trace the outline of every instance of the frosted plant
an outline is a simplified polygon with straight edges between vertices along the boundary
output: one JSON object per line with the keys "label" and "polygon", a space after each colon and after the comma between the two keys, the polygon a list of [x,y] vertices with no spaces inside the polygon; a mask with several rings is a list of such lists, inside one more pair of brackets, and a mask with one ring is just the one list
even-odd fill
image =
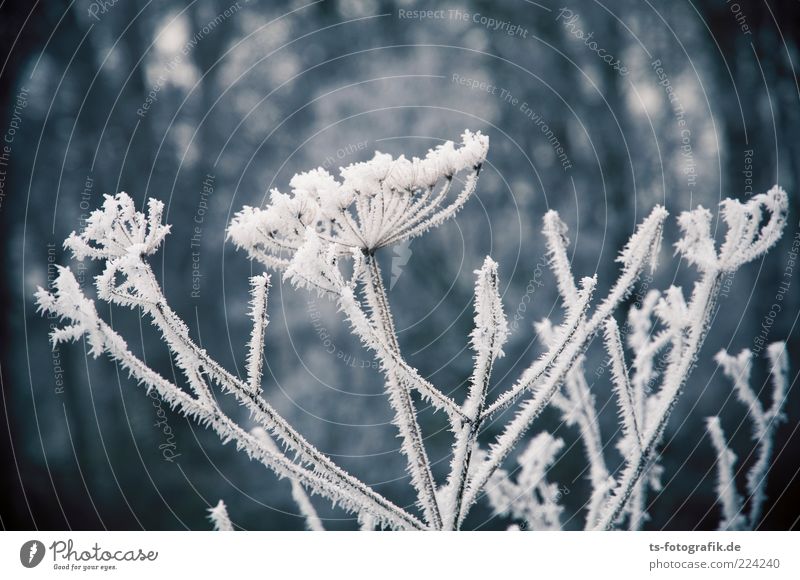
{"label": "frosted plant", "polygon": [[209,513],[208,517],[216,531],[233,531],[233,525],[229,517],[226,506],[223,500],[219,500],[218,504],[212,508],[207,509]]}
{"label": "frosted plant", "polygon": [[[306,239],[306,230],[311,227],[323,241],[342,251],[356,248],[371,253],[380,248],[406,241],[440,224],[459,211],[475,190],[480,170],[488,149],[488,137],[465,130],[461,147],[456,147],[450,140],[431,151],[422,159],[415,157],[409,160],[402,156],[394,160],[390,155],[378,152],[367,162],[353,164],[341,170],[341,183],[322,167],[296,175],[290,180],[291,194],[285,194],[273,188],[267,209],[245,206],[234,218],[228,230],[229,237],[238,247],[246,249],[250,256],[270,267],[287,267]],[[450,195],[455,176],[461,172],[465,173],[462,190],[456,195]]]}
{"label": "frosted plant", "polygon": [[554,438],[547,432],[542,432],[531,440],[527,448],[517,457],[520,470],[515,483],[511,482],[509,474],[503,469],[496,470],[491,479],[487,491],[488,500],[495,513],[504,516],[509,515],[515,519],[523,521],[527,529],[538,530],[559,530],[561,526],[561,514],[564,508],[557,503],[561,494],[556,483],[547,483],[546,477],[548,469],[564,446],[563,440]]}
{"label": "frosted plant", "polygon": [[[233,218],[227,234],[235,245],[297,287],[311,289],[335,302],[352,331],[378,358],[416,501],[415,510],[402,508],[341,468],[311,444],[271,406],[261,388],[270,277],[266,272],[250,278],[252,331],[247,342],[247,377],[241,378],[227,371],[193,340],[187,326],[170,307],[148,261],[170,230],[161,223],[163,204],[150,199],[145,212],[137,211],[126,193],[106,197],[102,208],[92,213],[83,232],[71,234],[64,244],[77,259],[92,258],[104,264],[95,281],[98,300],[139,310],[161,334],[183,376],[183,386],[163,378],[132,353],[124,339],[99,316],[93,300],[85,296],[70,269],[61,267],[51,289],[36,292],[40,310],[59,316],[65,325],[51,333],[53,345],[84,337],[93,356],[108,355],[149,391],[153,390],[173,408],[215,431],[221,438],[291,482],[292,494],[310,530],[324,528],[311,499],[318,494],[356,517],[361,529],[460,529],[472,507],[485,496],[497,515],[505,514],[533,529],[559,529],[563,510],[558,484],[546,477],[564,443],[543,431],[525,444],[540,413],[551,403],[578,432],[585,450],[592,493],[587,502],[586,529],[642,526],[648,490],[659,490],[661,469],[656,451],[703,342],[722,277],[763,254],[779,239],[786,221],[787,195],[777,187],[744,203],[726,200],[721,209],[729,232],[718,251],[711,236],[711,213],[702,208],[681,214],[678,221],[684,233],[675,249],[700,274],[687,303],[680,287],[650,292],[640,306],[630,309],[624,333],[614,316],[646,268],[655,269],[667,211],[658,206],[645,218],[619,254],[620,274],[605,297],[595,299],[596,277],[574,278],[567,255],[567,228],[555,211],[544,215],[543,234],[565,312],[560,321],[543,320],[535,326],[543,351],[512,385],[498,395],[493,393],[492,370],[509,334],[499,290],[498,265],[488,256],[475,274],[474,327],[469,340],[475,359],[465,401],[458,403],[420,374],[401,353],[376,251],[404,242],[453,217],[473,193],[489,146],[487,137],[466,131],[459,147],[449,141],[419,159],[376,154],[372,160],[342,168],[339,181],[321,168],[293,177],[289,195],[274,191],[266,208],[246,207]],[[616,475],[608,467],[594,397],[584,376],[585,352],[600,333],[608,356],[622,434],[616,443],[626,462]],[[414,393],[447,416],[453,442],[447,477],[437,484],[421,433]],[[778,410],[762,411],[745,390],[739,389],[756,421],[759,441],[773,438]],[[761,446],[758,475],[749,480],[753,522],[759,518],[770,448]],[[250,412],[248,426],[239,424],[220,407],[216,391],[230,395]],[[719,486],[728,522],[738,507],[735,491]],[[223,502],[210,511],[217,529],[233,529]],[[723,481],[732,482],[733,456],[720,451]],[[500,434],[491,441],[481,441],[488,419],[500,421]],[[725,445],[720,429],[710,426],[719,450]],[[516,458],[518,474],[509,473],[512,454],[525,445]],[[462,190],[449,195],[456,181]],[[510,418],[500,412],[513,407]]]}
{"label": "frosted plant", "polygon": [[719,352],[716,358],[726,376],[733,382],[737,397],[747,409],[752,422],[752,437],[757,446],[756,459],[747,475],[747,490],[749,497],[749,515],[743,513],[743,501],[737,490],[734,469],[737,458],[733,451],[729,450],[718,416],[708,418],[707,427],[717,454],[718,483],[717,490],[723,513],[720,530],[755,529],[759,524],[765,499],[766,479],[772,452],[775,430],[781,421],[785,420],[782,409],[787,393],[787,359],[785,343],[777,342],[769,345],[767,351],[773,387],[771,408],[765,410],[758,396],[751,388],[750,381],[752,352],[745,349],[735,358],[723,350]]}

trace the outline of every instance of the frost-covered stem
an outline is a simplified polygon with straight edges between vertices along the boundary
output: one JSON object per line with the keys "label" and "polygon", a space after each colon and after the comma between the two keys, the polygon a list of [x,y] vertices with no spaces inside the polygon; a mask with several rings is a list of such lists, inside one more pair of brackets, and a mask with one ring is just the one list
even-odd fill
{"label": "frost-covered stem", "polygon": [[[576,340],[569,343],[548,374],[537,384],[538,386],[532,397],[524,402],[517,414],[507,425],[491,446],[488,457],[477,469],[470,481],[466,492],[461,515],[462,520],[494,473],[501,465],[520,441],[531,425],[549,403],[563,382],[566,376],[582,353],[584,341]],[[591,295],[596,283],[596,279],[584,278],[581,292]]]}
{"label": "frost-covered stem", "polygon": [[[634,406],[642,433],[647,429],[647,420],[645,403],[647,399],[648,385],[654,374],[654,360],[656,355],[672,341],[673,346],[680,343],[674,339],[682,332],[679,328],[661,332],[651,339],[650,337],[653,332],[653,322],[651,317],[661,293],[652,289],[645,298],[640,308],[631,308],[628,317],[631,331],[628,335],[628,345],[635,354],[633,364],[633,374],[631,381],[634,397]],[[629,530],[640,530],[646,516],[647,481],[643,477],[635,485],[629,505],[630,511],[628,526]],[[595,521],[587,522],[587,530],[594,527]],[[645,473],[652,468],[647,467]]]}
{"label": "frost-covered stem", "polygon": [[217,505],[207,510],[209,513],[208,518],[212,523],[216,531],[233,531],[233,525],[229,517],[226,506],[223,500],[219,500]]}
{"label": "frost-covered stem", "polygon": [[654,265],[656,260],[661,241],[663,223],[668,214],[665,209],[659,206],[655,208],[633,236],[626,250],[631,250],[626,258],[623,270],[607,296],[597,308],[587,324],[587,331],[592,336],[625,298],[630,295],[640,275],[649,262]]}
{"label": "frost-covered stem", "polygon": [[568,373],[565,383],[566,390],[569,395],[569,402],[576,407],[576,419],[584,446],[587,459],[589,463],[589,477],[592,488],[592,492],[587,515],[587,522],[593,522],[597,517],[597,513],[608,491],[608,484],[609,474],[603,454],[603,445],[593,398],[583,373],[583,363],[577,362],[573,369]]}
{"label": "frost-covered stem", "polygon": [[549,403],[563,381],[565,375],[572,363],[580,354],[581,350],[572,344],[565,353],[562,364],[555,367],[550,375],[543,380],[532,398],[525,401],[517,414],[490,448],[489,456],[478,468],[475,474],[469,483],[462,510],[462,520],[468,510],[476,501],[479,493],[487,483],[492,475],[501,465],[521,440],[534,420],[539,417],[544,409]]}
{"label": "frost-covered stem", "polygon": [[[295,478],[291,478],[291,493],[293,498],[305,520],[308,530],[313,531],[326,531],[321,521],[303,486]],[[276,454],[281,454],[276,444],[263,428],[257,427],[250,431],[262,444]]]}
{"label": "frost-covered stem", "polygon": [[[410,391],[400,379],[390,373],[386,385],[390,403],[395,414],[395,422],[403,439],[402,450],[407,457],[411,479],[418,495],[418,500],[425,514],[427,521],[436,529],[442,529],[442,520],[429,461],[416,417],[416,412]],[[399,346],[379,266],[374,255],[365,253],[365,263],[367,271],[364,288],[367,302],[372,312],[374,325],[382,330],[389,345],[394,351],[399,353]]]}
{"label": "frost-covered stem", "polygon": [[747,409],[752,425],[752,438],[757,445],[756,460],[747,475],[747,490],[750,497],[750,506],[749,523],[751,529],[755,529],[759,522],[765,499],[766,477],[774,443],[774,431],[783,418],[781,411],[787,385],[787,367],[784,352],[786,343],[776,342],[767,346],[767,354],[773,386],[772,401],[771,407],[766,411],[758,396],[750,386],[752,351],[744,350],[735,358],[723,350],[715,358],[722,368],[725,375],[732,380],[739,400]]}
{"label": "frost-covered stem", "polygon": [[300,483],[293,479],[291,483],[291,492],[292,496],[304,517],[308,530],[313,531],[326,531],[315,509],[303,487]]}
{"label": "frost-covered stem", "polygon": [[178,318],[164,302],[156,306],[154,319],[165,333],[167,340],[178,340],[198,358],[209,375],[224,388],[232,392],[239,402],[248,406],[255,419],[282,440],[285,444],[296,452],[302,461],[311,463],[321,476],[346,489],[386,501],[363,483],[346,472],[313,446],[280,415],[259,395],[250,391],[247,386],[225,370],[202,349],[173,329],[169,322],[170,318]]}
{"label": "frost-covered stem", "polygon": [[477,271],[477,278],[475,292],[475,328],[472,334],[472,342],[475,353],[475,361],[468,396],[463,406],[464,411],[471,422],[456,428],[450,475],[448,479],[448,488],[450,492],[444,523],[445,529],[458,529],[460,522],[467,477],[481,424],[480,417],[486,400],[493,364],[496,358],[502,355],[502,349],[507,337],[507,323],[503,313],[498,281],[497,264],[487,257],[481,270]]}
{"label": "frost-covered stem", "polygon": [[[646,501],[645,484],[646,480],[641,479],[635,486],[629,501],[630,505],[630,512],[628,526],[629,531],[639,531],[645,519],[645,505]],[[587,529],[591,529],[591,526],[587,526]]]}
{"label": "frost-covered stem", "polygon": [[[453,469],[448,488],[451,495],[446,500],[448,504],[444,515],[445,519],[443,523],[444,529],[459,529],[462,519],[462,510],[467,477],[478,435],[482,423],[477,418],[474,422],[462,426],[455,435],[455,440],[453,445],[454,451],[452,462]],[[483,396],[485,401],[485,390]]]}
{"label": "frost-covered stem", "polygon": [[566,235],[567,227],[561,219],[555,210],[549,210],[543,218],[543,233],[546,238],[550,267],[556,278],[559,293],[566,307],[571,309],[574,305],[576,295],[578,295],[566,250],[568,239]]}
{"label": "frost-covered stem", "polygon": [[447,412],[451,422],[470,422],[459,406],[449,397],[445,395],[428,381],[419,375],[418,371],[412,367],[403,359],[401,354],[387,344],[383,332],[376,329],[349,287],[341,287],[337,298],[340,307],[349,320],[354,331],[364,344],[374,351],[380,360],[385,373],[389,369],[393,369],[397,377],[419,392],[423,399],[431,403],[434,408]]}
{"label": "frost-covered stem", "polygon": [[[318,490],[332,501],[341,503],[349,509],[354,511],[365,510],[391,525],[402,529],[425,529],[424,525],[401,508],[393,504],[345,472],[343,478],[326,478],[324,470],[318,467],[318,472],[312,472],[292,462],[284,454],[274,455],[254,437],[242,430],[237,424],[215,407],[211,407],[208,401],[196,400],[151,369],[128,349],[124,339],[92,311],[92,319],[86,322],[93,327],[84,332],[92,332],[102,344],[94,346],[96,352],[105,351],[111,359],[118,362],[141,383],[155,389],[167,403],[183,412],[186,416],[195,418],[199,423],[210,425],[223,441],[236,440],[238,449],[245,449],[247,453],[281,476],[293,477]],[[64,316],[65,312],[50,310]]]}
{"label": "frost-covered stem", "polygon": [[[618,258],[623,264],[622,272],[604,300],[600,303],[589,320],[581,325],[579,336],[561,337],[566,341],[579,341],[582,347],[591,340],[605,321],[619,305],[621,301],[631,293],[635,283],[649,262],[654,267],[660,245],[664,221],[669,213],[662,207],[658,205],[639,226]],[[560,291],[569,292],[571,285],[563,239],[565,227],[555,214],[546,214],[544,228],[551,254],[551,265],[559,282]],[[518,383],[487,408],[484,414],[488,416],[512,403],[523,393],[534,386],[548,369],[543,364],[544,360],[540,359],[525,371]],[[583,320],[583,312],[588,306],[588,299],[584,304],[579,297],[576,301],[566,296],[565,303],[572,320]],[[557,352],[546,364],[551,366],[561,353]]]}
{"label": "frost-covered stem", "polygon": [[641,418],[637,416],[636,402],[627,367],[624,360],[624,353],[618,325],[613,317],[609,317],[606,322],[605,329],[605,340],[606,348],[609,354],[615,393],[617,397],[623,432],[626,436],[634,439],[637,446],[642,447],[642,436],[640,426]]}
{"label": "frost-covered stem", "polygon": [[718,498],[721,504],[723,516],[719,525],[719,530],[724,531],[743,530],[746,526],[745,519],[742,515],[742,500],[736,488],[734,469],[736,461],[736,455],[729,449],[718,417],[707,417],[707,430],[717,454],[717,473],[718,477],[716,489]]}
{"label": "frost-covered stem", "polygon": [[637,483],[645,471],[648,464],[652,459],[670,416],[683,388],[707,331],[709,317],[719,290],[722,273],[718,270],[711,270],[704,273],[695,289],[690,310],[693,314],[691,330],[682,353],[671,362],[665,374],[659,396],[661,400],[660,414],[656,416],[652,429],[645,436],[641,451],[636,453],[629,459],[610,502],[597,524],[597,529],[611,529],[622,513]]}
{"label": "frost-covered stem", "polygon": [[[345,491],[361,496],[369,501],[381,503],[387,508],[391,503],[342,469],[314,447],[257,393],[252,392],[247,384],[231,374],[209,356],[205,350],[197,346],[189,337],[188,328],[167,303],[150,266],[139,258],[136,264],[137,281],[145,295],[152,297],[150,301],[143,301],[139,303],[151,317],[154,324],[161,332],[190,381],[199,376],[198,365],[203,369],[205,375],[236,397],[239,402],[247,406],[255,419],[296,452],[301,461],[312,464],[319,475]],[[190,366],[185,363],[189,360],[197,361]],[[128,299],[127,304],[131,307],[135,303]],[[205,397],[205,401],[211,401],[210,397]],[[406,513],[406,519],[412,517]]]}
{"label": "frost-covered stem", "polygon": [[772,405],[769,410],[764,413],[764,427],[763,432],[759,434],[759,448],[758,457],[747,477],[748,491],[752,497],[749,517],[751,529],[756,529],[760,521],[764,502],[767,498],[765,493],[767,474],[774,444],[775,431],[780,422],[786,418],[782,414],[782,407],[784,403],[788,384],[787,376],[788,368],[788,359],[786,351],[786,345],[783,341],[770,344],[766,352],[770,363],[770,372],[773,383]]}
{"label": "frost-covered stem", "polygon": [[269,275],[251,277],[251,309],[250,314],[253,321],[247,362],[248,376],[248,384],[252,392],[256,393],[260,392],[263,364],[263,356],[265,331],[268,324],[267,305],[267,298],[270,282]]}
{"label": "frost-covered stem", "polygon": [[[553,397],[552,404],[561,411],[565,423],[570,426],[577,424],[589,469],[589,479],[592,489],[587,511],[586,522],[595,522],[599,510],[604,503],[611,484],[603,453],[603,446],[595,406],[595,401],[585,377],[585,357],[580,355],[566,376],[564,384],[564,393],[557,392]],[[556,336],[549,319],[545,319],[534,326],[541,342],[546,346],[551,345]]]}
{"label": "frost-covered stem", "polygon": [[[417,198],[409,207],[410,196],[406,199],[402,211],[398,211],[394,219],[387,221],[386,225],[380,235],[379,245],[385,246],[388,240],[386,237],[389,232],[396,232],[406,227],[408,223],[412,222],[424,207],[433,194],[434,190],[434,186],[426,187],[424,193]],[[438,193],[431,203],[431,207],[438,206],[450,190],[452,185],[453,177],[446,178]]]}
{"label": "frost-covered stem", "polygon": [[550,347],[548,351],[523,373],[519,380],[510,388],[502,394],[481,413],[481,420],[485,420],[496,412],[511,405],[517,398],[535,385],[552,369],[569,346],[578,342],[582,345],[588,340],[588,336],[584,333],[586,314],[588,310],[594,286],[593,284],[590,290],[578,292],[574,307],[570,309],[570,315],[560,330],[556,343]]}

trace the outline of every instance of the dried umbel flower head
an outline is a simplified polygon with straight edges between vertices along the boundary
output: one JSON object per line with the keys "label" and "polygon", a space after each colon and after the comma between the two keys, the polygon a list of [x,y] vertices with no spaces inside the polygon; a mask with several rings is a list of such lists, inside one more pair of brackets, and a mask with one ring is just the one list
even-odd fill
{"label": "dried umbel flower head", "polygon": [[[479,132],[464,131],[460,147],[449,141],[429,151],[425,158],[408,159],[377,152],[371,160],[353,164],[340,170],[341,182],[321,167],[295,176],[290,180],[291,195],[272,190],[269,204],[263,209],[246,206],[234,217],[228,229],[228,236],[238,248],[244,248],[251,257],[273,268],[287,268],[294,254],[307,239],[306,230],[311,227],[323,241],[349,251],[356,249],[371,253],[382,247],[395,244],[421,234],[456,214],[474,192],[479,173],[488,151],[488,138]],[[449,195],[456,175],[465,172],[462,191],[456,196]]]}

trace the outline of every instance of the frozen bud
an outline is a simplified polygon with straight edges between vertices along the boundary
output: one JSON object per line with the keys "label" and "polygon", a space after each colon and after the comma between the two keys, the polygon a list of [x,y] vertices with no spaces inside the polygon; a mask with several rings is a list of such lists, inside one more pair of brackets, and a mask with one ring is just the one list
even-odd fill
{"label": "frozen bud", "polygon": [[354,195],[352,191],[345,190],[344,188],[339,188],[334,191],[331,191],[322,195],[319,200],[320,209],[322,216],[329,219],[336,220],[346,209],[353,201]]}
{"label": "frozen bud", "polygon": [[306,226],[314,222],[317,218],[318,205],[308,196],[292,198],[285,194],[281,194],[276,191],[271,198],[271,208],[275,211],[274,215],[277,222],[285,224],[293,228],[305,229]]}
{"label": "frozen bud", "polygon": [[380,182],[384,181],[387,177],[393,165],[394,161],[391,155],[376,151],[372,159],[366,164],[371,173],[374,180]]}
{"label": "frozen bud", "polygon": [[479,132],[476,133],[466,130],[462,135],[463,146],[458,150],[459,156],[459,170],[478,166],[483,163],[487,155],[489,142],[488,137],[483,135]]}
{"label": "frozen bud", "polygon": [[65,247],[71,250],[75,258],[111,259],[131,253],[138,255],[150,255],[155,253],[170,230],[169,226],[161,223],[164,206],[162,202],[153,199],[149,200],[147,214],[136,211],[134,202],[126,193],[122,192],[115,195],[105,195],[102,208],[92,212],[81,233],[72,232],[65,242]]}
{"label": "frozen bud", "polygon": [[351,164],[350,166],[340,169],[340,174],[343,180],[342,186],[346,190],[368,195],[374,195],[378,193],[381,187],[381,183],[386,177],[390,169],[392,162],[392,156],[376,152],[372,160],[365,162]]}
{"label": "frozen bud", "polygon": [[290,186],[297,198],[309,197],[314,200],[318,200],[323,196],[332,194],[340,188],[340,184],[336,180],[329,172],[320,167],[307,172],[297,174],[290,180]]}
{"label": "frozen bud", "polygon": [[416,170],[414,164],[402,155],[393,162],[386,178],[385,182],[388,188],[400,191],[414,188],[416,177]]}
{"label": "frozen bud", "polygon": [[713,269],[718,261],[710,229],[712,215],[710,211],[699,205],[695,210],[682,212],[677,220],[684,235],[675,245],[676,249],[688,262],[697,266],[702,270]]}
{"label": "frozen bud", "polygon": [[682,328],[690,323],[690,318],[688,308],[684,298],[681,287],[670,286],[664,294],[658,301],[655,306],[655,312],[658,317],[664,324],[678,328]]}
{"label": "frozen bud", "polygon": [[437,171],[428,163],[424,160],[415,157],[411,160],[414,167],[415,182],[413,187],[421,189],[426,189],[433,186],[440,177]]}
{"label": "frozen bud", "polygon": [[452,141],[448,141],[429,152],[426,156],[426,162],[429,164],[429,168],[437,173],[441,177],[451,177],[457,172],[459,164],[459,158]]}
{"label": "frozen bud", "polygon": [[237,246],[250,247],[254,246],[261,240],[256,225],[262,210],[249,206],[245,206],[238,212],[237,212],[229,225],[227,235]]}

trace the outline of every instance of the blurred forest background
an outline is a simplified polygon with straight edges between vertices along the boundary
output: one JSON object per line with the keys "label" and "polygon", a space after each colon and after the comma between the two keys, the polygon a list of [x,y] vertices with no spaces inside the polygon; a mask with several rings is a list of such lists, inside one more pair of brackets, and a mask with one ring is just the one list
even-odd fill
{"label": "blurred forest background", "polygon": [[[560,313],[554,279],[546,268],[540,226],[544,211],[555,207],[569,224],[576,275],[598,274],[602,294],[616,278],[615,253],[654,204],[663,203],[673,216],[698,204],[713,208],[725,196],[744,199],[779,182],[793,199],[789,225],[779,247],[729,280],[702,355],[671,424],[662,453],[664,490],[651,498],[652,528],[687,529],[716,527],[714,452],[704,429],[704,417],[718,413],[744,465],[753,446],[743,410],[711,358],[720,349],[752,348],[790,263],[789,247],[797,231],[800,176],[799,2],[792,0],[740,2],[618,0],[609,4],[586,0],[422,2],[373,0],[47,1],[0,3],[0,139],[0,233],[0,354],[2,385],[0,524],[6,529],[209,529],[205,509],[223,498],[236,525],[249,529],[302,529],[287,483],[218,442],[216,436],[168,411],[105,359],[91,360],[80,343],[51,352],[47,335],[51,321],[36,314],[32,298],[36,286],[48,283],[48,264],[70,262],[60,243],[107,194],[126,190],[141,204],[150,195],[165,200],[172,232],[156,260],[166,294],[206,349],[232,371],[243,372],[248,331],[246,278],[255,266],[224,240],[225,224],[242,205],[260,205],[271,187],[286,191],[292,174],[321,165],[333,172],[378,150],[415,156],[469,128],[491,136],[489,159],[475,196],[456,220],[382,257],[402,346],[413,365],[460,400],[470,369],[473,273],[488,252],[499,262],[505,309],[518,323],[495,375],[495,390],[505,389],[539,352],[531,323]],[[404,506],[413,500],[378,373],[330,304],[284,285],[273,275],[264,388],[269,400],[314,443],[353,473]],[[778,430],[763,529],[797,528],[800,512],[800,398],[797,387],[800,281],[794,279],[767,340],[788,340],[791,355],[789,421]],[[568,443],[549,477],[563,487],[567,528],[578,528],[588,489],[577,432],[547,412],[531,434],[546,428]],[[150,365],[169,377],[174,375],[165,346],[136,313],[99,307]],[[587,369],[601,412],[609,466],[622,461],[613,444],[617,417],[600,349],[591,349]],[[436,475],[443,482],[450,452],[443,418],[424,410],[422,420]],[[654,287],[692,283],[692,272],[671,258],[676,231],[671,218]],[[509,524],[480,505],[468,519],[466,528],[503,529]],[[318,500],[327,528],[353,528],[354,521]],[[756,389],[766,381],[765,360],[757,356],[754,371]],[[406,11],[435,9],[444,17],[414,18]],[[90,293],[93,265],[85,264],[84,283]],[[487,438],[502,426],[499,419],[487,427]]]}

